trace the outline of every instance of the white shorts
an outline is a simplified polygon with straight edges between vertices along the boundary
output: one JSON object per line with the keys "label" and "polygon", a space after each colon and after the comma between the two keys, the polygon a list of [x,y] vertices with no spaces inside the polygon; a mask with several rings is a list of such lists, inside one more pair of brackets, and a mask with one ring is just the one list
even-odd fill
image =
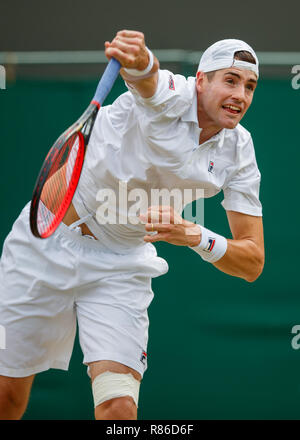
{"label": "white shorts", "polygon": [[62,224],[50,238],[44,240],[33,237],[29,227],[29,204],[27,204],[16,221],[4,244],[0,265],[0,325],[4,327],[6,335],[6,349],[0,349],[0,375],[15,377],[25,377],[52,368],[67,370],[72,353],[76,331],[76,322],[78,322],[79,340],[84,355],[83,364],[100,360],[112,360],[126,365],[138,371],[142,376],[147,367],[148,317],[147,309],[153,298],[150,279],[168,272],[168,266],[165,260],[157,256],[155,246],[147,244],[138,249],[129,250],[126,254],[114,253],[102,246],[100,240],[95,240],[81,235],[81,229],[73,230]]}

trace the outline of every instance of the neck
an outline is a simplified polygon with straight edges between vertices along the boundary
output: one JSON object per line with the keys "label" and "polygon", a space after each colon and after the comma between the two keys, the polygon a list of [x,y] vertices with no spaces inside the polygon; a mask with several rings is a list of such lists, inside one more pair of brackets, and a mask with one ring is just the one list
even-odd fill
{"label": "neck", "polygon": [[197,98],[197,109],[198,125],[201,129],[202,128],[199,139],[199,144],[203,143],[222,130],[222,127],[219,126],[215,124],[215,123],[208,115],[205,111],[200,102],[199,95]]}
{"label": "neck", "polygon": [[[218,127],[206,127],[208,128],[203,128],[200,134],[199,140],[199,144],[201,144],[205,142],[213,136],[221,131],[222,128]],[[201,129],[200,125],[199,123],[199,126]]]}

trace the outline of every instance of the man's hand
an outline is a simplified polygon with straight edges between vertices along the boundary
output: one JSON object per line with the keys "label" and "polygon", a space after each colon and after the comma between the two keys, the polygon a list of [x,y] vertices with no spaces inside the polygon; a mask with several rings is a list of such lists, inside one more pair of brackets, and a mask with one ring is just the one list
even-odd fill
{"label": "man's hand", "polygon": [[199,227],[193,223],[184,219],[170,206],[153,206],[148,208],[147,213],[140,215],[140,219],[144,222],[146,222],[145,227],[146,231],[153,232],[158,232],[155,234],[148,234],[144,236],[144,241],[153,243],[159,241],[164,241],[177,246],[198,246],[201,240],[201,231]]}
{"label": "man's hand", "polygon": [[112,42],[105,41],[105,54],[108,59],[113,57],[119,61],[122,67],[120,73],[124,80],[144,98],[148,98],[154,95],[157,86],[159,63],[156,57],[154,57],[153,67],[146,77],[139,78],[128,74],[124,69],[125,68],[138,70],[142,71],[147,68],[149,61],[149,54],[146,48],[144,34],[137,31],[123,30],[118,32]]}
{"label": "man's hand", "polygon": [[123,67],[132,69],[143,70],[147,67],[149,61],[149,57],[148,52],[145,45],[144,34],[140,32],[134,31],[124,30],[118,32],[112,42],[105,41],[105,54],[109,60],[112,56],[120,62]]}

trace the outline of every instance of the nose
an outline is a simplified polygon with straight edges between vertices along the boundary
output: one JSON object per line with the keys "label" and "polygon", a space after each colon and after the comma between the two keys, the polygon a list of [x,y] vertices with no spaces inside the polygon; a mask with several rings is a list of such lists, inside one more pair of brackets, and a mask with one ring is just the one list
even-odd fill
{"label": "nose", "polygon": [[235,87],[235,88],[232,94],[232,98],[241,103],[241,102],[245,102],[245,96],[246,98],[244,85],[240,84],[239,86]]}

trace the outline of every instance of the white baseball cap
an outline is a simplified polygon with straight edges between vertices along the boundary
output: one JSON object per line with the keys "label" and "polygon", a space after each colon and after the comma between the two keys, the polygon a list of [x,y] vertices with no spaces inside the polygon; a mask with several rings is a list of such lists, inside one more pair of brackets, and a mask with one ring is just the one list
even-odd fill
{"label": "white baseball cap", "polygon": [[[235,67],[253,71],[259,78],[259,68],[258,70],[259,63],[256,55],[254,50],[248,44],[241,40],[233,39],[225,39],[217,42],[212,45],[207,49],[205,51],[202,56],[198,67],[198,71],[209,72],[217,70],[226,68]],[[256,64],[251,63],[234,59],[234,54],[238,51],[247,51],[251,53],[255,60]]]}

